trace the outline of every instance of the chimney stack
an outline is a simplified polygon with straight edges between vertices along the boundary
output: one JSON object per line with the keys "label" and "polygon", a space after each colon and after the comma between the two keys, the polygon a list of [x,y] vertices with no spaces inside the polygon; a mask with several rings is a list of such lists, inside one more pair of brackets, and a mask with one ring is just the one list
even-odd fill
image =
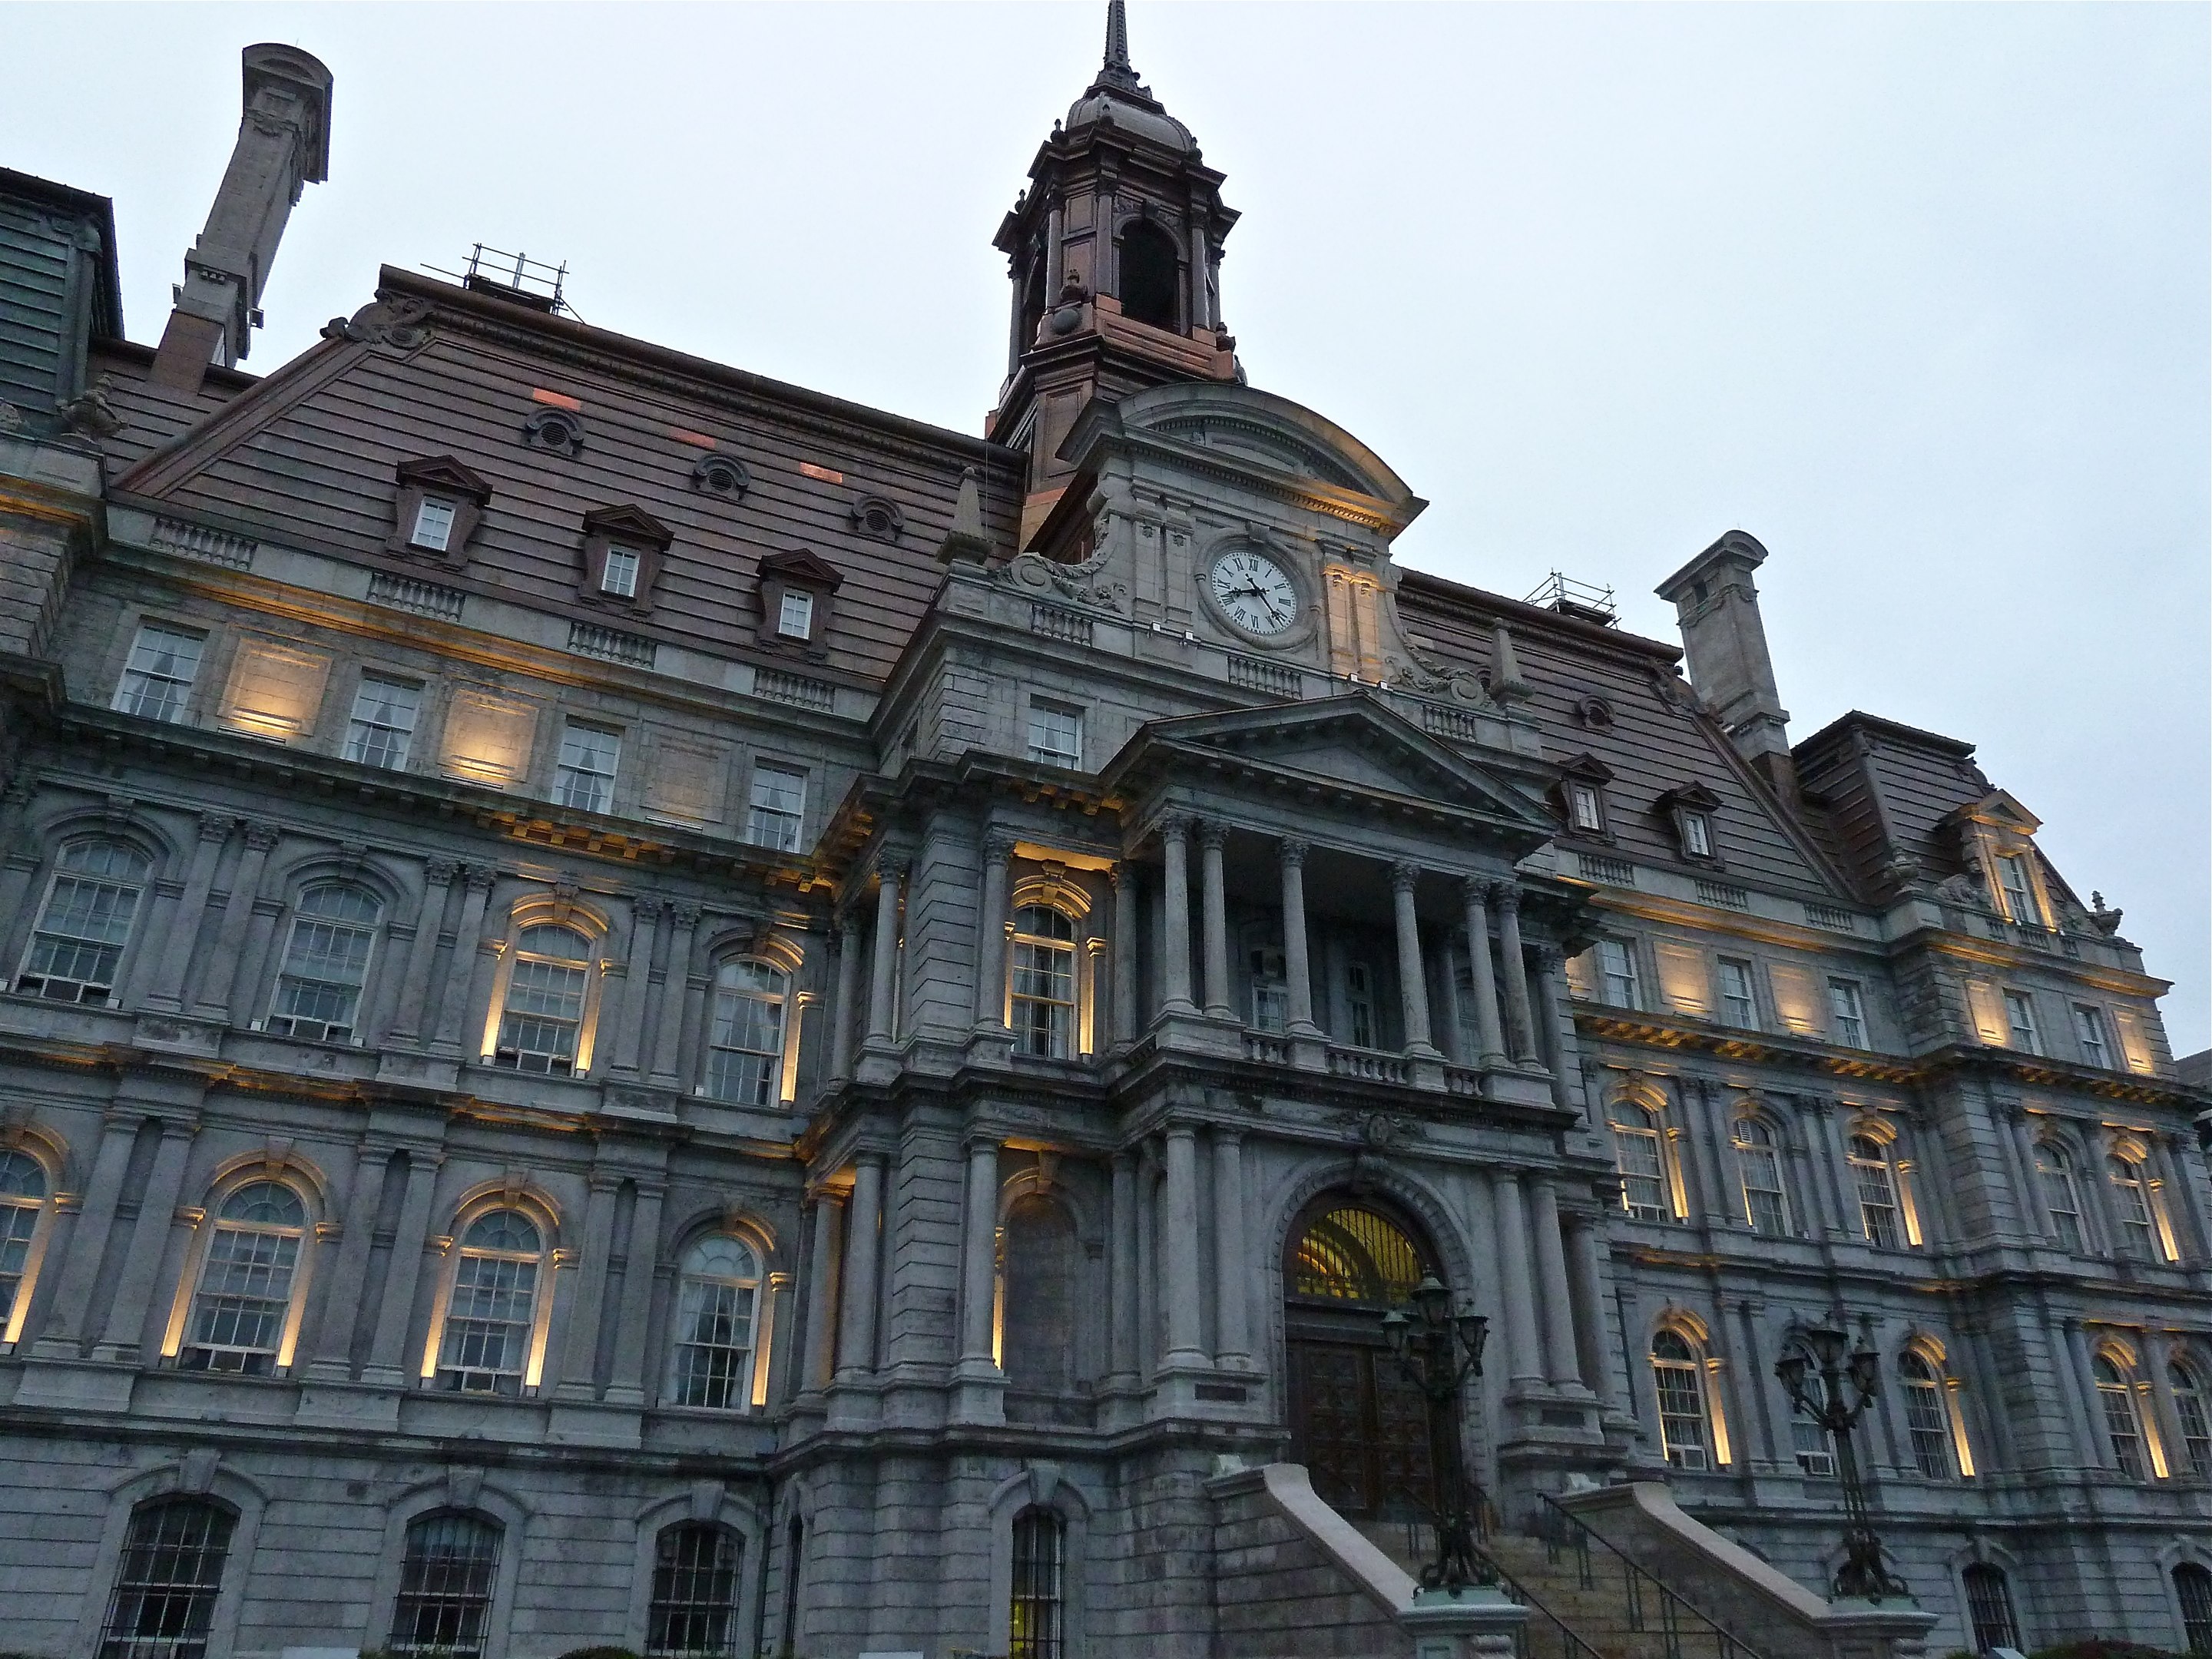
{"label": "chimney stack", "polygon": [[287,221],[307,182],[321,182],[327,175],[332,75],[318,59],[290,46],[261,43],[243,50],[243,112],[236,146],[205,224],[185,262],[185,274],[160,344],[151,378],[158,386],[196,392],[211,362],[230,368],[248,355],[250,330],[258,322],[260,296]]}
{"label": "chimney stack", "polygon": [[1794,803],[1798,790],[1786,730],[1789,715],[1781,706],[1752,574],[1769,555],[1754,537],[1732,530],[1656,587],[1657,596],[1676,605],[1691,682],[1741,755],[1759,770],[1785,803]]}

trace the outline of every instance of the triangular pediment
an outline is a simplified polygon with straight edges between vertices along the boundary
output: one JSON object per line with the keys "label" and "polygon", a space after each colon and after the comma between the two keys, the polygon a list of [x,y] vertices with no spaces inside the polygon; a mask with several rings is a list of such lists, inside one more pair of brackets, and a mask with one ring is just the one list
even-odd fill
{"label": "triangular pediment", "polygon": [[1956,809],[1950,816],[1954,820],[1986,824],[2025,836],[2033,836],[2040,827],[2040,820],[2006,790],[1997,788],[1974,802]]}
{"label": "triangular pediment", "polygon": [[761,576],[780,575],[795,585],[817,586],[832,592],[842,585],[842,576],[836,568],[805,548],[770,552],[761,559],[758,568]]}
{"label": "triangular pediment", "polygon": [[428,490],[443,490],[474,499],[480,506],[489,501],[492,492],[490,484],[451,454],[409,459],[398,463],[394,476],[403,484],[417,484]]}
{"label": "triangular pediment", "polygon": [[619,539],[640,541],[665,549],[673,540],[673,532],[652,515],[635,505],[623,504],[598,509],[586,514],[583,522],[586,532]]}

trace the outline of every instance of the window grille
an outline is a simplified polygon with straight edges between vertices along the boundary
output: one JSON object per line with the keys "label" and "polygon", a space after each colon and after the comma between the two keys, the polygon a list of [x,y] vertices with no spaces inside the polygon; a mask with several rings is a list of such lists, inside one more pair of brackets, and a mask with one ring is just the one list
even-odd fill
{"label": "window grille", "polygon": [[588,942],[572,930],[553,925],[523,928],[517,942],[500,1025],[495,1061],[501,1066],[526,1072],[565,1075],[574,1071],[587,989]]}
{"label": "window grille", "polygon": [[1898,1195],[1887,1147],[1872,1136],[1853,1136],[1849,1142],[1849,1157],[1859,1201],[1863,1231],[1869,1242],[1881,1249],[1898,1249],[1899,1244]]}
{"label": "window grille", "polygon": [[410,546],[441,553],[447,551],[458,511],[453,503],[437,499],[425,499],[418,504],[415,522],[409,538]]}
{"label": "window grille", "polygon": [[806,775],[801,771],[766,762],[757,762],[752,770],[747,839],[754,844],[779,851],[793,851],[798,848],[805,803]]}
{"label": "window grille", "polygon": [[142,1504],[132,1515],[99,1650],[99,1659],[207,1659],[211,1622],[235,1519],[228,1511],[202,1499],[177,1498]]}
{"label": "window grille", "polygon": [[2076,1255],[2084,1252],[2079,1192],[2069,1157],[2063,1149],[2045,1142],[2038,1142],[2035,1150],[2035,1165],[2054,1231],[2061,1247]]}
{"label": "window grille", "polygon": [[559,805],[590,812],[606,812],[611,807],[621,743],[620,734],[610,729],[571,722],[565,728],[556,769],[555,797]]}
{"label": "window grille", "polygon": [[319,1040],[339,1041],[353,1038],[376,926],[383,907],[372,896],[358,890],[334,886],[313,889],[303,895],[295,919],[278,979],[268,1027],[271,1031]]}
{"label": "window grille", "polygon": [[1976,1651],[1987,1652],[1999,1647],[2017,1648],[2021,1645],[2008,1581],[2002,1570],[1991,1565],[1978,1564],[1966,1567],[1962,1575]]}
{"label": "window grille", "polygon": [[1609,1124],[1615,1144],[1617,1169],[1622,1179],[1622,1199],[1625,1211],[1635,1218],[1655,1221],[1666,1219],[1670,1212],[1662,1139],[1655,1115],[1629,1102],[1621,1102]]}
{"label": "window grille", "polygon": [[2106,1159],[2108,1178],[2115,1194],[2115,1206],[2121,1226],[2121,1245],[2125,1253],[2141,1261],[2154,1260],[2154,1224],[2147,1185],[2140,1165],[2116,1154]]}
{"label": "window grille", "polygon": [[47,1185],[43,1168],[22,1152],[0,1153],[0,1339],[9,1327],[27,1267],[30,1247],[42,1215]]}
{"label": "window grille", "polygon": [[2186,1650],[2191,1655],[2212,1654],[2212,1572],[2197,1563],[2186,1562],[2177,1565],[2172,1571],[2172,1580],[2181,1612]]}
{"label": "window grille", "polygon": [[112,705],[118,711],[172,724],[183,719],[187,697],[199,667],[206,635],[149,622],[140,625]]}
{"label": "window grille", "polygon": [[1748,1030],[1759,1029],[1750,963],[1723,957],[1718,963],[1723,1023],[1732,1027]]}
{"label": "window grille", "polygon": [[636,594],[641,563],[641,556],[635,550],[611,546],[606,552],[602,572],[601,591],[606,594],[623,598],[634,598]]}
{"label": "window grille", "polygon": [[1805,1416],[1801,1409],[1791,1421],[1794,1455],[1801,1474],[1808,1478],[1833,1479],[1837,1475],[1832,1441],[1826,1429],[1817,1421]]}
{"label": "window grille", "polygon": [[346,758],[382,769],[404,770],[410,751],[412,736],[419,714],[421,687],[414,684],[365,673],[362,679],[350,716]]}
{"label": "window grille", "polygon": [[184,1368],[267,1375],[273,1370],[282,1345],[307,1216],[298,1195],[282,1183],[259,1181],[238,1188],[222,1205],[210,1243],[193,1302],[189,1341],[180,1359]]}
{"label": "window grille", "polygon": [[2096,1388],[2114,1461],[2120,1471],[2132,1480],[2146,1479],[2142,1431],[2131,1380],[2109,1356],[2099,1355],[2093,1363]]}
{"label": "window grille", "polygon": [[1393,1307],[1408,1301],[1425,1270],[1420,1252],[1410,1236],[1387,1218],[1365,1207],[1343,1206],[1329,1210],[1311,1222],[1301,1236],[1294,1261],[1292,1293],[1298,1297]]}
{"label": "window grille", "polygon": [[1601,940],[1597,946],[1605,1001],[1613,1006],[1629,1009],[1640,1008],[1639,986],[1633,949],[1629,944],[1616,940]]}
{"label": "window grille", "polygon": [[1063,1659],[1063,1584],[1065,1532],[1063,1522],[1052,1512],[1033,1508],[1018,1514],[1013,1523],[1009,1659]]}
{"label": "window grille", "polygon": [[1671,1467],[1699,1472],[1709,1468],[1709,1433],[1703,1369],[1696,1352],[1682,1334],[1671,1329],[1660,1331],[1654,1339],[1651,1356],[1666,1457]]}
{"label": "window grille", "polygon": [[454,1391],[519,1394],[532,1341],[541,1243],[538,1229],[526,1216],[511,1210],[495,1210],[477,1218],[463,1237],[442,1337],[439,1383]]}
{"label": "window grille", "polygon": [[2032,1055],[2040,1055],[2040,1041],[2031,999],[2026,993],[2008,989],[2002,992],[2002,999],[2006,1012],[2011,1048]]}
{"label": "window grille", "polygon": [[1029,758],[1034,762],[1079,769],[1083,763],[1083,711],[1078,708],[1033,698],[1030,706],[1028,732]]}
{"label": "window grille", "polygon": [[1899,1358],[1897,1367],[1904,1387],[1905,1408],[1912,1453],[1920,1475],[1930,1480],[1948,1480],[1954,1478],[1949,1419],[1943,1398],[1943,1382],[1924,1356],[1907,1349]]}
{"label": "window grille", "polygon": [[2172,1392],[2182,1437],[2185,1459],[2191,1473],[2199,1478],[2212,1479],[2212,1413],[2209,1414],[2203,1389],[2195,1369],[2181,1361],[2169,1362],[2168,1380]]}
{"label": "window grille", "polygon": [[1835,1042],[1843,1046],[1858,1048],[1867,1048],[1865,1019],[1862,988],[1854,981],[1832,978],[1827,981]]}
{"label": "window grille", "polygon": [[1046,906],[1026,906],[1018,911],[1014,924],[1011,999],[1016,1053],[1064,1060],[1072,1053],[1076,1008],[1074,929],[1073,921],[1061,912]]}
{"label": "window grille", "polygon": [[738,1238],[719,1234],[695,1243],[684,1259],[678,1298],[672,1392],[678,1405],[721,1409],[741,1408],[747,1405],[760,1271],[753,1251]]}
{"label": "window grille", "polygon": [[132,848],[114,842],[92,841],[74,842],[62,851],[16,989],[51,1000],[102,1006],[108,1001],[151,863]]}
{"label": "window grille", "polygon": [[772,963],[752,957],[725,962],[717,969],[714,1005],[708,1042],[708,1092],[715,1098],[743,1105],[766,1106],[781,1100],[788,976]]}
{"label": "window grille", "polygon": [[2094,1006],[2076,1004],[2073,1009],[2077,1041],[2084,1063],[2094,1067],[2104,1068],[2109,1065],[2101,1011]]}
{"label": "window grille", "polygon": [[733,1659],[738,1653],[738,1590],[743,1552],[742,1542],[722,1527],[692,1522],[664,1528],[657,1540],[646,1651],[648,1659]]}
{"label": "window grille", "polygon": [[500,1528],[472,1515],[443,1512],[417,1519],[408,1528],[388,1650],[396,1654],[447,1659],[482,1659],[501,1541]]}
{"label": "window grille", "polygon": [[1761,1119],[1746,1116],[1736,1121],[1735,1144],[1747,1222],[1753,1231],[1765,1236],[1781,1237],[1789,1234],[1790,1225],[1779,1149],[1771,1127]]}
{"label": "window grille", "polygon": [[786,588],[781,596],[777,631],[780,637],[802,641],[810,638],[812,633],[815,609],[815,595],[805,591]]}

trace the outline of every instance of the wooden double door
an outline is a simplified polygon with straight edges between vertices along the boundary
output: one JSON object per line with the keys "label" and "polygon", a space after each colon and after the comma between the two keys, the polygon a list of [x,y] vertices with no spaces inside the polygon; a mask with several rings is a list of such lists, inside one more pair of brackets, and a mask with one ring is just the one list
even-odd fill
{"label": "wooden double door", "polygon": [[1435,1494],[1425,1401],[1384,1345],[1316,1322],[1302,1332],[1294,1322],[1288,1337],[1292,1458],[1306,1466],[1316,1493],[1349,1519],[1425,1519],[1432,1510]]}

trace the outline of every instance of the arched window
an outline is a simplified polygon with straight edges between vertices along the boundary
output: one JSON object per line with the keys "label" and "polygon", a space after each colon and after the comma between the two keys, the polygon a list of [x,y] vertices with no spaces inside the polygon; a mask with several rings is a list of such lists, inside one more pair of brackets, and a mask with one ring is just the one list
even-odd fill
{"label": "arched window", "polygon": [[131,1516],[99,1650],[99,1659],[204,1659],[235,1518],[227,1509],[205,1499],[174,1496],[139,1504]]}
{"label": "arched window", "polygon": [[2095,1382],[2112,1456],[2119,1470],[2130,1479],[2140,1480],[2147,1478],[2143,1453],[2143,1438],[2131,1370],[2109,1352],[2099,1354],[2093,1362]]}
{"label": "arched window", "polygon": [[1132,320],[1171,331],[1178,327],[1179,256],[1175,240],[1164,228],[1146,221],[1131,224],[1122,234],[1120,250],[1120,295],[1123,314]]}
{"label": "arched window", "polygon": [[2038,1141],[2035,1147],[2036,1170],[2053,1230],[2062,1248],[2078,1255],[2084,1250],[2080,1194],[2070,1158],[2063,1148],[2049,1141]]}
{"label": "arched window", "polygon": [[396,1654],[435,1655],[438,1659],[482,1659],[501,1545],[501,1528],[484,1517],[462,1512],[441,1511],[416,1519],[407,1529],[388,1650]]}
{"label": "arched window", "polygon": [[714,1098],[742,1105],[767,1106],[781,1100],[789,976],[773,962],[747,957],[722,962],[716,969],[714,1002],[708,1044],[707,1092]]}
{"label": "arched window", "polygon": [[48,1186],[44,1169],[34,1160],[20,1152],[0,1153],[0,1340],[13,1340],[18,1300],[27,1297],[30,1253],[44,1211]]}
{"label": "arched window", "polygon": [[1747,1116],[1737,1119],[1734,1142],[1747,1220],[1754,1231],[1765,1236],[1786,1236],[1790,1229],[1780,1150],[1772,1127],[1757,1116]]}
{"label": "arched window", "polygon": [[1863,1236],[1878,1248],[1896,1249],[1900,1245],[1899,1194],[1888,1146],[1870,1134],[1852,1135],[1848,1143],[1848,1157],[1858,1199]]}
{"label": "arched window", "polygon": [[1695,1346],[1680,1331],[1664,1327],[1654,1336],[1651,1354],[1665,1456],[1672,1467],[1697,1472],[1711,1467],[1713,1440],[1710,1425],[1704,1364]]}
{"label": "arched window", "polygon": [[1923,1353],[1908,1348],[1899,1356],[1898,1370],[1904,1393],[1904,1402],[1912,1455],[1920,1475],[1932,1480],[1951,1480],[1959,1474],[1953,1457],[1951,1424],[1944,1379]]}
{"label": "arched window", "polygon": [[744,1408],[750,1401],[760,1273],[758,1261],[752,1249],[740,1238],[719,1233],[697,1241],[684,1255],[680,1275],[670,1395],[678,1405],[721,1409]]}
{"label": "arched window", "polygon": [[2168,1362],[2168,1378],[2175,1404],[2185,1460],[2191,1473],[2199,1478],[2212,1479],[2212,1412],[2208,1412],[2205,1391],[2197,1372],[2191,1364],[2178,1358]]}
{"label": "arched window", "polygon": [[310,889],[299,902],[276,984],[267,1028],[273,1032],[319,1040],[347,1041],[356,1036],[362,996],[381,905],[372,895],[356,888],[332,885]]}
{"label": "arched window", "polygon": [[1064,1584],[1065,1526],[1059,1516],[1048,1510],[1034,1507],[1024,1510],[1013,1520],[1009,1659],[1064,1659]]}
{"label": "arched window", "polygon": [[108,1003],[116,987],[118,969],[151,867],[149,860],[132,848],[113,842],[90,840],[70,842],[59,856],[16,988],[20,992],[53,1000],[97,1006]]}
{"label": "arched window", "polygon": [[276,1368],[284,1345],[300,1251],[308,1218],[299,1195],[282,1182],[262,1181],[239,1187],[221,1205],[201,1268],[180,1363],[185,1368],[268,1375]]}
{"label": "arched window", "polygon": [[1310,1222],[1297,1243],[1292,1293],[1302,1297],[1318,1297],[1387,1307],[1407,1304],[1425,1270],[1419,1250],[1405,1231],[1370,1208],[1348,1206],[1331,1208]]}
{"label": "arched window", "polygon": [[553,924],[523,927],[516,940],[495,1051],[495,1064],[529,1073],[567,1075],[574,1070],[586,1010],[591,943],[575,930]]}
{"label": "arched window", "polygon": [[1076,1277],[1077,1243],[1073,1222],[1063,1207],[1051,1199],[1030,1193],[1016,1199],[1008,1209],[1001,1235],[1000,1293],[1000,1361],[1010,1385],[1015,1389],[1059,1391],[1072,1382],[1074,1328],[1079,1310]]}
{"label": "arched window", "polygon": [[2192,1655],[2212,1653],[2212,1571],[2194,1562],[2183,1562],[2172,1568],[2171,1578],[2180,1611],[2186,1651]]}
{"label": "arched window", "polygon": [[1631,1216],[1643,1220],[1662,1221],[1671,1216],[1664,1144],[1657,1113],[1632,1099],[1616,1100],[1609,1115],[1618,1169],[1621,1179],[1623,1207]]}
{"label": "arched window", "polygon": [[1976,1652],[1988,1652],[1998,1647],[2018,1648],[2021,1644],[2007,1577],[2001,1568],[1984,1562],[1966,1566],[1962,1575]]}
{"label": "arched window", "polygon": [[743,1556],[743,1541],[726,1528],[708,1523],[687,1522],[665,1528],[657,1538],[646,1649],[647,1659],[733,1659],[738,1653],[738,1583]]}
{"label": "arched window", "polygon": [[2120,1226],[2119,1247],[2124,1253],[2139,1261],[2156,1260],[2155,1229],[2148,1184],[2140,1163],[2116,1152],[2106,1158],[2107,1176],[2113,1191],[2114,1209]]}
{"label": "arched window", "polygon": [[539,1230],[525,1214],[512,1209],[494,1209],[475,1218],[462,1237],[443,1330],[438,1380],[445,1389],[518,1394],[524,1383],[534,1335],[538,1281],[542,1249]]}
{"label": "arched window", "polygon": [[1064,1060],[1073,1053],[1076,1019],[1076,962],[1074,923],[1065,913],[1048,906],[1029,905],[1017,910],[1013,931],[1010,993],[1012,1024],[1017,1054]]}

